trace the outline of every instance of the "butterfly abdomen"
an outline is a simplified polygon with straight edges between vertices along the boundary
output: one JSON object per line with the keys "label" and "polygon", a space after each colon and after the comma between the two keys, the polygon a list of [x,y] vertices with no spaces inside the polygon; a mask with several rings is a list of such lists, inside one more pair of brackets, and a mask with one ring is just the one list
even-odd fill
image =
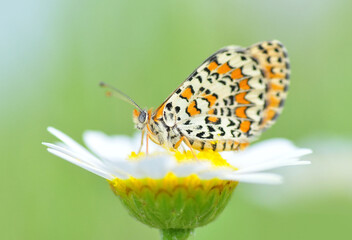
{"label": "butterfly abdomen", "polygon": [[194,140],[190,140],[190,142],[193,148],[200,151],[205,150],[211,150],[220,152],[221,151],[241,150],[248,146],[250,144],[248,143],[240,143],[234,140],[216,140],[210,141]]}

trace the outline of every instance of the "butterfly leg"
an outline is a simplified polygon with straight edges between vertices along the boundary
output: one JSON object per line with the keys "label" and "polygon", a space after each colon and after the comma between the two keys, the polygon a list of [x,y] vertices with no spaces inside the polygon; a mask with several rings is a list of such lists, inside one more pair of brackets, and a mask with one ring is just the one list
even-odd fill
{"label": "butterfly leg", "polygon": [[184,146],[186,145],[181,145],[183,144],[180,145],[184,153],[188,152],[187,151],[186,147]]}
{"label": "butterfly leg", "polygon": [[183,136],[183,140],[185,143],[190,149],[196,161],[197,160],[198,160],[193,148],[191,144],[187,138]]}
{"label": "butterfly leg", "polygon": [[141,151],[143,146],[145,133],[145,130],[142,130],[141,143],[138,151],[138,155]]}
{"label": "butterfly leg", "polygon": [[174,145],[174,148],[177,149],[180,145],[182,142],[183,141],[190,149],[195,159],[198,160],[193,148],[188,139],[184,136],[182,136],[178,142]]}
{"label": "butterfly leg", "polygon": [[149,133],[147,133],[146,140],[146,155],[148,155],[149,139]]}

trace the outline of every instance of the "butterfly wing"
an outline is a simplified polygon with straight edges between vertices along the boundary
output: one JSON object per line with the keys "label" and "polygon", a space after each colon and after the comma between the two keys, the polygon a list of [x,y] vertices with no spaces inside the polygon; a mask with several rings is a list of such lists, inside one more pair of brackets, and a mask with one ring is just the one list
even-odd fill
{"label": "butterfly wing", "polygon": [[[286,51],[282,44],[277,41],[269,41],[256,44],[247,48],[232,46],[221,49],[204,61],[202,65],[193,72],[157,110],[167,126],[176,126],[182,134],[199,148],[212,148],[216,150],[230,150],[229,144],[248,142],[274,123],[277,117],[281,113],[289,83],[289,64]],[[214,141],[223,143],[214,148]]]}
{"label": "butterfly wing", "polygon": [[289,87],[290,73],[290,65],[288,56],[286,48],[279,41],[275,40],[276,41],[269,41],[256,44],[251,47],[249,47],[247,51],[258,61],[262,69],[267,80],[267,87],[265,107],[263,113],[263,117],[260,124],[261,129],[264,130],[271,126],[275,122],[277,118],[281,113],[287,96],[287,92]]}

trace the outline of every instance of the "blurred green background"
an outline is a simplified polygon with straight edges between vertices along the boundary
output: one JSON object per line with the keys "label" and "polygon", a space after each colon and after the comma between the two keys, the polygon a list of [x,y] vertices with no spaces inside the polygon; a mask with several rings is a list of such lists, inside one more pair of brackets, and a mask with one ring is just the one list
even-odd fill
{"label": "blurred green background", "polygon": [[[144,107],[156,107],[207,57],[221,47],[232,44],[247,46],[262,40],[278,39],[286,45],[290,55],[292,70],[292,82],[284,112],[275,126],[265,133],[262,138],[286,137],[305,147],[318,146],[315,154],[310,157],[314,164],[304,168],[316,170],[315,176],[297,168],[292,170],[291,184],[278,187],[240,185],[227,208],[217,221],[196,231],[195,239],[352,239],[350,228],[352,217],[352,179],[339,172],[346,167],[351,168],[351,144],[346,144],[343,154],[333,155],[343,151],[334,148],[337,142],[319,147],[320,136],[349,143],[352,139],[351,112],[352,73],[351,68],[352,44],[352,1],[281,1],[277,0],[261,1],[204,1],[119,1],[19,0],[0,2],[0,102],[1,112],[0,225],[0,239],[158,239],[158,232],[132,219],[111,191],[105,180],[49,154],[40,142],[56,140],[46,131],[46,126],[54,126],[81,142],[81,134],[88,129],[101,130],[109,134],[133,134],[131,106],[119,100],[105,97],[98,84],[102,80],[120,88]],[[271,201],[269,195],[295,183],[295,178],[299,179],[294,190],[300,192],[300,186],[310,185],[307,194],[295,193],[279,195],[280,205]],[[316,168],[325,152],[318,149],[328,150],[333,162],[321,170]],[[325,179],[324,184],[316,180],[314,176]],[[328,187],[329,191],[319,194],[314,191],[323,191]],[[309,138],[317,138],[315,146]],[[307,197],[291,199],[299,194]]]}

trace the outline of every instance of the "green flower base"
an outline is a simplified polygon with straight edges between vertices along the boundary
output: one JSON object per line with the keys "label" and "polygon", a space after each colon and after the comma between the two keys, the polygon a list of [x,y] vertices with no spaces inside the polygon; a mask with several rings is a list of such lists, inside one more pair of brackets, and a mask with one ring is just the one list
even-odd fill
{"label": "green flower base", "polygon": [[143,179],[137,179],[131,178],[127,180],[123,180],[117,179],[110,181],[110,185],[115,194],[120,198],[122,202],[127,208],[130,214],[143,223],[149,226],[156,228],[161,229],[163,239],[187,239],[192,230],[198,227],[203,226],[211,222],[222,212],[229,200],[235,187],[237,186],[237,182],[217,179],[205,180],[201,180],[196,176],[191,175],[182,179],[170,174],[163,179],[158,180],[149,178]]}

